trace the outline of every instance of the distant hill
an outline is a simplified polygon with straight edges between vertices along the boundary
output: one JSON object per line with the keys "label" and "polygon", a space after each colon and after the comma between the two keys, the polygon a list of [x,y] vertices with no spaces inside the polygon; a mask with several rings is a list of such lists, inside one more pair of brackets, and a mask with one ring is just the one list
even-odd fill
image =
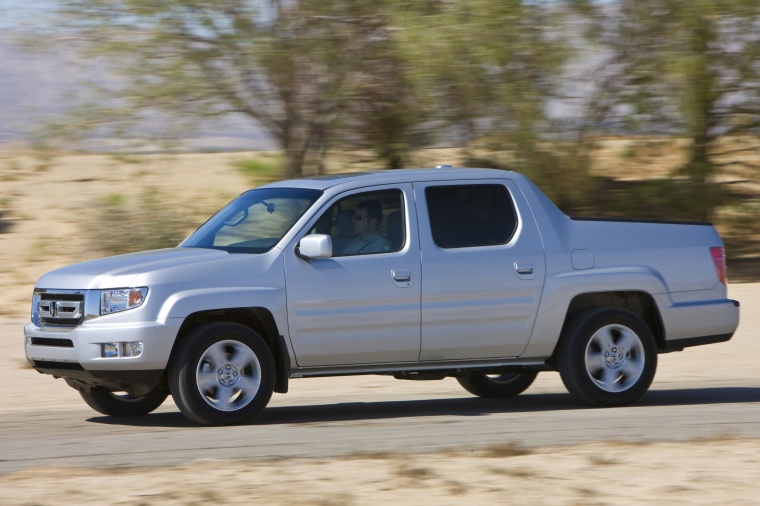
{"label": "distant hill", "polygon": [[[93,78],[98,70],[84,65],[73,50],[61,44],[53,50],[42,52],[26,50],[19,44],[21,32],[3,28],[0,32],[0,146],[10,143],[25,143],[28,133],[44,121],[61,113],[65,108],[66,103],[78,88],[82,76]],[[194,150],[274,149],[275,145],[264,132],[242,118],[232,118],[209,128],[190,140],[189,146]]]}

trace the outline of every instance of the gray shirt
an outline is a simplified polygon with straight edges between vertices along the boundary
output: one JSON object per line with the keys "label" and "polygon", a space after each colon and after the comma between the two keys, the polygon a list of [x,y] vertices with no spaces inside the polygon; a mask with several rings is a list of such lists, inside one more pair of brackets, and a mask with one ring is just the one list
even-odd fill
{"label": "gray shirt", "polygon": [[340,253],[343,255],[366,254],[388,252],[392,251],[392,246],[390,241],[379,231],[365,239],[357,237],[347,244],[343,251]]}

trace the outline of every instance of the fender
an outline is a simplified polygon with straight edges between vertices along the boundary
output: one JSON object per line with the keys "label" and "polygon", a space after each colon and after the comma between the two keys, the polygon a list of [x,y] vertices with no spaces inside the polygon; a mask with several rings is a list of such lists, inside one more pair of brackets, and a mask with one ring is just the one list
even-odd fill
{"label": "fender", "polygon": [[533,331],[528,344],[520,358],[551,356],[561,333],[570,303],[576,296],[587,293],[621,291],[634,291],[643,292],[653,296],[668,293],[667,286],[662,276],[653,269],[641,266],[592,269],[590,270],[565,272],[555,275],[547,276],[542,297]]}
{"label": "fender", "polygon": [[165,323],[171,319],[185,319],[191,314],[202,311],[242,307],[266,307],[272,314],[279,329],[287,329],[285,290],[281,287],[265,286],[255,287],[218,287],[180,291],[174,293],[167,298],[161,307],[156,320],[160,323]]}

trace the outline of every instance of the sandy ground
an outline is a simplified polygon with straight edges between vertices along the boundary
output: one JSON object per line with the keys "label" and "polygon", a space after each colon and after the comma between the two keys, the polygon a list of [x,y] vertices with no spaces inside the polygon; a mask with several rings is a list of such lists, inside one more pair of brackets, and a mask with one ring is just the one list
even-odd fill
{"label": "sandy ground", "polygon": [[724,440],[640,445],[593,444],[559,449],[541,449],[525,454],[518,448],[498,448],[478,453],[447,453],[417,456],[395,455],[359,456],[327,460],[286,460],[259,466],[238,462],[200,461],[169,469],[106,469],[40,468],[0,477],[1,503],[10,505],[67,504],[218,504],[223,503],[285,505],[295,504],[332,506],[402,504],[460,505],[465,504],[570,505],[647,505],[658,504],[721,505],[758,504],[758,479],[760,475],[760,441]]}
{"label": "sandy ground", "polygon": [[136,205],[143,194],[153,192],[168,205],[174,205],[194,220],[187,233],[200,224],[224,204],[257,183],[247,179],[233,167],[233,162],[251,157],[250,153],[174,155],[144,155],[137,158],[116,159],[105,155],[64,156],[47,162],[28,156],[4,156],[0,152],[0,284],[4,291],[4,304],[0,305],[0,316],[18,316],[19,309],[24,307],[39,276],[51,269],[104,255],[93,250],[93,222],[110,219],[103,212],[103,203],[116,194],[128,205]]}
{"label": "sandy ground", "polygon": [[[428,455],[385,454],[357,455],[332,459],[289,459],[270,462],[194,461],[175,468],[105,469],[43,467],[0,476],[0,505],[128,504],[133,505],[213,503],[347,505],[382,504],[549,504],[574,505],[641,504],[760,504],[760,440],[736,438],[728,435],[704,440],[637,444],[597,443],[566,447],[521,448],[510,444],[472,452],[460,449]],[[155,158],[161,172],[115,162],[107,157],[69,157],[52,170],[27,159],[0,159],[0,233],[0,286],[3,290],[0,323],[0,417],[21,405],[32,420],[35,412],[69,409],[83,401],[67,385],[30,371],[23,356],[22,331],[34,282],[46,270],[91,256],[82,240],[88,220],[97,219],[97,202],[111,192],[131,193],[147,187],[160,187],[167,195],[173,192],[171,181],[182,181],[181,197],[185,201],[196,201],[199,209],[214,208],[251,184],[228,167],[244,154]],[[760,284],[731,285],[729,295],[742,301],[743,319],[738,334],[730,342],[662,356],[656,382],[662,386],[684,377],[711,384],[745,385],[748,371],[756,371],[760,317],[751,309],[760,306]],[[326,380],[305,380],[294,389],[294,403],[320,388],[341,388],[342,383]],[[534,388],[556,388],[557,377],[538,381]],[[210,178],[206,177],[210,167],[226,167]],[[411,387],[405,382],[396,382],[399,393]]]}

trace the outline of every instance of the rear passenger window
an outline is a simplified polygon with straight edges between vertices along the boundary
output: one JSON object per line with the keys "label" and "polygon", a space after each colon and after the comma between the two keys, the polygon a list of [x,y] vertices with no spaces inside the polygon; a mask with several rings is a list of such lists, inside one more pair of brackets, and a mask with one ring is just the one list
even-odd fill
{"label": "rear passenger window", "polygon": [[456,248],[505,244],[511,239],[517,227],[517,216],[510,196],[505,186],[499,185],[467,185],[465,186],[438,186],[426,188],[426,197],[431,230],[435,244],[442,248]]}

